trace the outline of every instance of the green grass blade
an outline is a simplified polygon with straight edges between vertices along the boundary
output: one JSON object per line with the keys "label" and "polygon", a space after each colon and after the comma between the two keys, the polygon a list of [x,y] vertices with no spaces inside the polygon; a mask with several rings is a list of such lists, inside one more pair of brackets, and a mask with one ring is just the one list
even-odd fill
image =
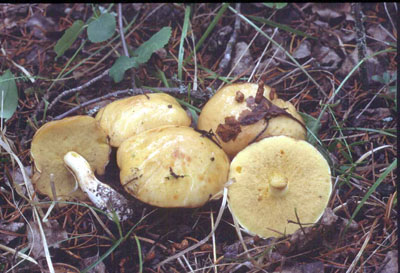
{"label": "green grass blade", "polygon": [[[383,53],[394,52],[396,52],[396,49],[384,49],[386,50],[379,51],[369,56],[367,56],[360,61],[350,72],[344,79],[334,92],[331,98],[329,99],[330,101],[334,99],[334,98],[354,72],[360,67],[362,63],[363,63],[367,60]],[[317,120],[319,123],[321,119],[328,106],[328,103],[324,105],[317,119]],[[314,127],[310,129],[313,130],[317,129]]]}
{"label": "green grass blade", "polygon": [[312,36],[306,33],[295,29],[291,27],[284,24],[277,23],[262,17],[254,16],[247,16],[250,18],[256,21],[267,24],[268,25],[274,27],[276,27],[285,31],[293,33],[297,35],[317,40],[317,37]]}
{"label": "green grass blade", "polygon": [[226,10],[229,6],[229,3],[223,3],[221,7],[217,14],[212,21],[202,36],[199,40],[195,47],[195,49],[184,61],[183,64],[187,64],[185,63],[192,57],[194,53],[193,52],[198,52],[198,50],[212,31]]}
{"label": "green grass blade", "polygon": [[189,6],[185,8],[184,24],[183,22],[182,32],[179,49],[178,58],[178,79],[181,80],[182,80],[182,69],[183,65],[184,47],[184,42],[187,35],[191,10],[190,6]]}
{"label": "green grass blade", "polygon": [[285,53],[285,54],[292,62],[296,64],[296,65],[313,83],[324,93],[321,87],[315,80],[304,68],[293,56],[278,43],[274,40],[251,21],[246,17],[239,13],[234,8],[230,7],[229,8],[229,9],[254,28],[261,34],[264,36],[272,43]]}
{"label": "green grass blade", "polygon": [[139,240],[135,234],[134,238],[135,236],[135,242],[136,240],[138,250],[139,266],[139,273],[142,273],[143,271],[143,264],[141,250],[141,246]]}
{"label": "green grass blade", "polygon": [[345,234],[349,226],[352,221],[356,216],[366,201],[381,183],[397,165],[397,157],[386,170],[382,174],[371,187],[366,194],[362,199],[356,208],[351,217],[349,221],[344,230],[343,235]]}
{"label": "green grass blade", "polygon": [[[369,128],[348,127],[347,127],[345,128],[341,128],[341,130],[346,130],[363,131],[370,132],[388,136],[397,138],[397,135],[390,133],[391,132],[396,132],[396,129],[381,129],[381,130]],[[340,130],[339,129],[338,127],[332,127],[332,129],[336,130]]]}

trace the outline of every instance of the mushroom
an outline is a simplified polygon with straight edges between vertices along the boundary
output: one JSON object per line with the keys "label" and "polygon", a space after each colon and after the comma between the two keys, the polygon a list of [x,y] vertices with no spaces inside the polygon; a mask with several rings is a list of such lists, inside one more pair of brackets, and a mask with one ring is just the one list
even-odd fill
{"label": "mushroom", "polygon": [[241,150],[251,143],[269,136],[280,135],[285,135],[301,139],[305,139],[306,135],[306,130],[303,120],[291,103],[279,99],[269,86],[265,86],[261,80],[258,85],[251,83],[244,83],[227,85],[220,89],[204,106],[198,120],[198,128],[202,130],[214,132],[222,147],[229,157],[232,158]]}
{"label": "mushroom", "polygon": [[64,162],[74,176],[80,187],[88,196],[96,207],[106,212],[107,216],[112,220],[114,211],[120,221],[125,221],[133,215],[133,211],[130,207],[129,201],[121,194],[108,185],[101,182],[96,178],[88,162],[80,155],[73,151],[69,151],[64,157]]}
{"label": "mushroom", "polygon": [[131,136],[146,130],[165,125],[178,125],[189,126],[191,122],[190,118],[174,97],[163,93],[151,93],[153,94],[138,95],[114,101],[103,108],[98,112],[95,118],[99,121],[100,125],[110,138],[110,143],[113,147],[117,147],[126,139]]}
{"label": "mushroom", "polygon": [[129,138],[122,143],[117,151],[117,163],[120,169],[120,181],[127,192],[143,202],[160,207],[200,207],[214,195],[222,190],[227,179],[229,168],[229,159],[222,149],[205,135],[189,127],[183,126],[163,126],[142,132]]}
{"label": "mushroom", "polygon": [[[85,157],[96,172],[98,174],[103,175],[110,156],[111,148],[108,144],[107,137],[94,118],[87,116],[74,116],[55,121],[48,122],[35,132],[31,145],[31,156],[34,162],[35,168],[35,172],[32,181],[37,191],[48,196],[52,199],[67,201],[76,199],[81,200],[88,199],[81,189],[77,186],[74,178],[64,165],[63,156],[70,151],[75,151]],[[53,182],[57,198],[54,198],[51,182]]]}
{"label": "mushroom", "polygon": [[308,142],[285,136],[272,136],[250,145],[238,153],[232,161],[230,166],[229,179],[235,181],[228,188],[228,199],[230,211],[241,226],[250,234],[256,234],[265,238],[294,233],[299,227],[298,221],[303,225],[317,222],[322,215],[328,203],[332,189],[330,168],[324,157]]}

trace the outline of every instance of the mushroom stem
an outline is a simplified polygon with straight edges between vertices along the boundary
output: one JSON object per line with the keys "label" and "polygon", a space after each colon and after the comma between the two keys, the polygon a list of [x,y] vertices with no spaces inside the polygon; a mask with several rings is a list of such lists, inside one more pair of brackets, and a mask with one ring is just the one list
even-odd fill
{"label": "mushroom stem", "polygon": [[113,212],[115,212],[120,221],[125,221],[133,214],[133,210],[129,206],[129,201],[122,195],[108,185],[101,182],[96,178],[88,162],[80,155],[73,151],[71,151],[64,155],[64,162],[77,181],[81,189],[85,192],[96,207],[106,212],[109,219],[113,220]]}
{"label": "mushroom stem", "polygon": [[287,190],[288,186],[288,182],[287,178],[279,175],[272,175],[269,181],[271,192],[274,196],[281,196],[285,194]]}

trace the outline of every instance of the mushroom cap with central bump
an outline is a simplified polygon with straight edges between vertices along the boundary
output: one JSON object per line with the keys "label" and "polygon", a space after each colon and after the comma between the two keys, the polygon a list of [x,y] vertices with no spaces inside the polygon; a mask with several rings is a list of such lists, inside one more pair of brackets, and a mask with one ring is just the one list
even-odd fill
{"label": "mushroom cap with central bump", "polygon": [[163,93],[151,93],[153,94],[138,95],[118,100],[111,103],[106,106],[99,111],[95,118],[99,121],[100,125],[110,138],[110,143],[113,147],[117,147],[126,139],[143,131],[165,125],[178,125],[189,126],[191,122],[190,118],[174,97]]}
{"label": "mushroom cap with central bump", "polygon": [[[250,145],[236,155],[230,166],[229,179],[236,181],[228,187],[228,201],[231,212],[241,225],[251,234],[256,234],[264,238],[273,237],[279,237],[283,234],[290,234],[295,232],[299,227],[296,213],[302,225],[313,223],[318,221],[327,205],[332,189],[330,168],[324,157],[310,144],[305,141],[283,136],[272,136]],[[297,223],[288,223],[289,220]]]}
{"label": "mushroom cap with central bump", "polygon": [[[198,119],[198,128],[207,131],[211,129],[219,140],[221,146],[231,159],[240,151],[253,142],[269,136],[281,135],[285,135],[300,139],[305,139],[306,133],[303,120],[291,103],[277,98],[276,94],[272,92],[270,87],[264,85],[264,91],[263,96],[274,105],[284,109],[289,114],[299,121],[299,122],[285,115],[280,115],[271,118],[267,121],[263,118],[252,124],[244,125],[239,125],[238,121],[244,111],[250,111],[249,102],[256,97],[259,86],[253,83],[238,83],[224,86],[205,104]],[[227,118],[236,119],[236,126],[232,127],[231,137],[224,139],[217,130],[222,125],[227,124]]]}
{"label": "mushroom cap with central bump", "polygon": [[31,145],[31,156],[34,161],[35,167],[35,172],[32,181],[37,191],[48,196],[53,200],[53,194],[51,189],[50,174],[53,174],[53,180],[58,200],[86,200],[87,198],[83,191],[78,187],[73,176],[64,165],[64,155],[70,151],[75,151],[85,157],[96,173],[102,175],[109,160],[109,155],[111,151],[106,135],[94,118],[87,116],[74,116],[55,121],[48,122],[35,132]]}
{"label": "mushroom cap with central bump", "polygon": [[165,126],[151,129],[131,137],[123,142],[117,150],[117,163],[120,169],[120,180],[126,191],[138,199],[148,204],[160,207],[198,207],[203,205],[215,194],[222,190],[227,180],[229,168],[229,159],[222,149],[217,146],[213,141],[192,128],[183,126]]}

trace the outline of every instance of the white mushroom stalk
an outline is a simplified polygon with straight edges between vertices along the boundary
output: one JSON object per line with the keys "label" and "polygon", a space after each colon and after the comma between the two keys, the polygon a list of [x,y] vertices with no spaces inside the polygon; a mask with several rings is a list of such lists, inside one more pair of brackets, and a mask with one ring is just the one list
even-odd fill
{"label": "white mushroom stalk", "polygon": [[64,162],[68,168],[72,173],[77,181],[81,189],[85,192],[96,207],[106,212],[108,217],[112,220],[113,218],[113,213],[115,213],[120,221],[125,221],[133,214],[133,210],[129,206],[129,201],[122,195],[106,184],[99,181],[95,176],[88,162],[80,155],[73,151],[69,151],[64,157]]}

